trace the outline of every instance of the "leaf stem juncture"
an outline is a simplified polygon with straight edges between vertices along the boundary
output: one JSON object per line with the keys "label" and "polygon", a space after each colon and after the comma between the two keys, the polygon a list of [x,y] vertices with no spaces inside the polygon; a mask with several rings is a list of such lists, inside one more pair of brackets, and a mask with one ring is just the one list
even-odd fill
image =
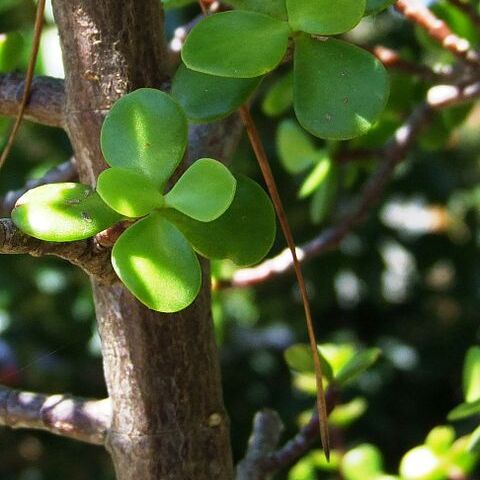
{"label": "leaf stem juncture", "polygon": [[[317,342],[312,319],[311,310],[304,278],[296,250],[296,246],[277,186],[260,136],[247,104],[238,109],[252,147],[274,206],[283,233],[292,256],[294,268],[302,299],[306,321],[309,342],[314,363],[317,391],[317,407],[319,415],[320,433],[322,445],[327,461],[330,456],[330,445],[328,425],[328,417],[323,380],[323,376],[317,348]],[[204,15],[208,16],[209,12],[202,0],[197,1]]]}
{"label": "leaf stem juncture", "polygon": [[25,110],[29,99],[32,82],[40,45],[40,40],[44,22],[44,16],[46,0],[39,0],[38,2],[34,30],[33,42],[26,74],[22,99],[17,117],[10,133],[4,149],[0,157],[0,169],[2,168],[12,148],[24,115]]}

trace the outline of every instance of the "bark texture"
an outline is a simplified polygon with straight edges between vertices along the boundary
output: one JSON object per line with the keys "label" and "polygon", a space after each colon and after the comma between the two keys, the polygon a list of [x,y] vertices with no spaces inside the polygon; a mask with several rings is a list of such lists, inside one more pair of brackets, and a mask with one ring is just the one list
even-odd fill
{"label": "bark texture", "polygon": [[[191,308],[174,315],[158,314],[141,305],[119,284],[104,285],[92,280],[99,328],[102,341],[105,375],[113,410],[112,425],[107,441],[119,480],[228,480],[233,477],[230,451],[228,419],[224,411],[218,362],[211,318],[208,268],[204,265],[204,280],[202,292]],[[168,78],[167,51],[163,34],[163,14],[159,0],[53,0],[54,12],[60,31],[66,74],[66,124],[74,149],[81,181],[94,185],[97,175],[106,167],[99,148],[99,133],[104,114],[120,96],[139,87],[161,87]],[[205,155],[220,153],[218,144],[208,144],[218,152],[204,151]],[[194,131],[195,137],[202,136],[201,131]]]}

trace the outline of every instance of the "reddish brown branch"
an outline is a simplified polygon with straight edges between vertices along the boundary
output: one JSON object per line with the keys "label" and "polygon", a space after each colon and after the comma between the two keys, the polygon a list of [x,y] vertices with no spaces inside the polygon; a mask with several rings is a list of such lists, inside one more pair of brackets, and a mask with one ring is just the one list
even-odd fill
{"label": "reddish brown branch", "polygon": [[54,434],[92,444],[103,445],[110,425],[111,417],[111,406],[109,400],[89,400],[63,395],[46,395],[35,393],[18,391],[0,386],[0,425],[16,429],[37,429],[47,431]]}
{"label": "reddish brown branch", "polygon": [[75,167],[74,160],[72,159],[51,169],[42,177],[38,179],[29,180],[23,188],[7,192],[0,200],[0,217],[5,216],[9,216],[14,207],[16,202],[25,192],[29,190],[45,184],[73,181],[77,179],[77,173]]}
{"label": "reddish brown branch", "polygon": [[[32,83],[29,100],[26,107],[24,118],[28,120],[50,126],[64,128],[64,106],[65,100],[63,80],[49,77],[35,77]],[[0,75],[0,116],[16,117],[21,101],[21,96],[25,81],[23,76],[15,74]]]}
{"label": "reddish brown branch", "polygon": [[401,13],[408,19],[421,27],[436,41],[444,48],[448,50],[461,59],[478,66],[480,62],[480,53],[472,49],[469,41],[456,35],[445,22],[434,15],[430,9],[419,0],[397,0],[395,7]]}

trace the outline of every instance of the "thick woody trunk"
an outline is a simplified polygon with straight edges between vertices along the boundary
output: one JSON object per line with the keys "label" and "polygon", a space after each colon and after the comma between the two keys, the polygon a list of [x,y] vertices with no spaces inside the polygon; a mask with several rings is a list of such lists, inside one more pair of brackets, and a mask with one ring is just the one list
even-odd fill
{"label": "thick woody trunk", "polygon": [[[119,480],[227,480],[233,478],[229,437],[228,420],[223,407],[220,376],[211,318],[208,273],[205,268],[203,289],[198,299],[189,309],[174,315],[160,315],[141,305],[120,285],[93,284],[98,324],[102,340],[105,376],[113,407],[113,425],[107,441]],[[168,64],[163,34],[163,13],[158,0],[53,0],[55,17],[60,31],[66,76],[67,126],[83,182],[94,184],[97,176],[105,167],[99,147],[99,134],[103,117],[114,102],[125,93],[143,86],[160,87],[167,78]]]}

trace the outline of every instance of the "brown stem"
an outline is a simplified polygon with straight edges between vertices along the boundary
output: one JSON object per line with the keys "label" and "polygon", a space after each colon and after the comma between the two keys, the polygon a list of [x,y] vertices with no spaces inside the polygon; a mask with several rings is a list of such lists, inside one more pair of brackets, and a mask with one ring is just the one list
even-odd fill
{"label": "brown stem", "polygon": [[308,296],[302,271],[297,257],[296,246],[278,190],[265,150],[258,131],[247,106],[240,107],[240,115],[242,119],[269,192],[273,202],[281,227],[290,251],[296,276],[299,286],[303,303],[310,346],[314,362],[315,368],[317,388],[317,404],[319,416],[322,444],[326,457],[329,458],[329,437],[327,417],[327,412],[322,378],[323,378],[320,361],[317,350],[317,344]]}
{"label": "brown stem", "polygon": [[0,169],[2,168],[13,146],[17,134],[22,121],[23,117],[29,97],[36,63],[39,49],[44,20],[44,16],[46,0],[39,0],[37,7],[36,17],[34,29],[33,43],[31,51],[27,70],[23,95],[18,114],[3,151],[0,157]]}
{"label": "brown stem", "polygon": [[111,420],[111,405],[109,400],[88,400],[65,395],[50,395],[14,390],[0,386],[0,425],[16,429],[34,429],[43,430],[61,436],[96,445],[104,445]]}

